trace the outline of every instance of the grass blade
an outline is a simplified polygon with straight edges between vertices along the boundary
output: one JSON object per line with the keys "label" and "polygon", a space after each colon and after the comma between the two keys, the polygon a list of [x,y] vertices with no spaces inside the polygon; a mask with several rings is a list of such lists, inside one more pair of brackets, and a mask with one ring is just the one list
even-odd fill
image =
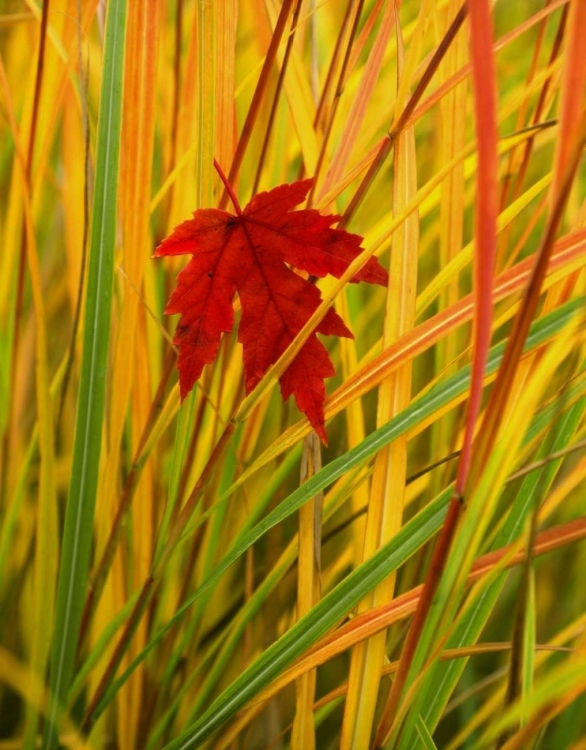
{"label": "grass blade", "polygon": [[56,714],[59,704],[66,703],[73,674],[78,635],[90,559],[95,501],[97,489],[105,395],[105,382],[110,329],[116,223],[116,207],[121,114],[126,0],[113,0],[108,6],[106,23],[103,76],[101,90],[95,182],[81,373],[73,460],[59,573],[54,635],[51,660],[50,685],[53,703],[43,735],[43,748],[56,746]]}

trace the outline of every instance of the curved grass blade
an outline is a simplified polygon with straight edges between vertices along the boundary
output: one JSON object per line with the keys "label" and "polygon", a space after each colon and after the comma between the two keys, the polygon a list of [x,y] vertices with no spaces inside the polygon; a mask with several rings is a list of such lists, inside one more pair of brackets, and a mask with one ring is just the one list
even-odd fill
{"label": "curved grass blade", "polygon": [[104,58],[97,137],[97,151],[83,347],[73,459],[60,566],[50,676],[50,688],[53,699],[43,737],[43,749],[57,746],[57,706],[66,702],[74,670],[74,662],[89,565],[100,456],[112,298],[122,91],[126,0],[113,0],[108,5],[106,21]]}

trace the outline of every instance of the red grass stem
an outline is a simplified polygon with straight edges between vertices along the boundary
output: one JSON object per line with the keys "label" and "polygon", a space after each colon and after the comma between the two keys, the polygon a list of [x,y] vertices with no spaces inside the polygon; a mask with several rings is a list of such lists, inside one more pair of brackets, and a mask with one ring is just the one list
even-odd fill
{"label": "red grass stem", "polygon": [[473,323],[473,352],[470,394],[468,402],[462,452],[458,466],[455,489],[457,495],[464,495],[470,468],[474,431],[482,400],[484,374],[492,330],[492,293],[497,240],[498,190],[498,139],[496,105],[496,75],[493,48],[491,8],[489,1],[470,3],[470,43],[478,160],[476,187],[476,222],[475,233],[474,278],[475,311]]}
{"label": "red grass stem", "polygon": [[261,175],[267,152],[271,134],[276,115],[279,102],[290,57],[293,47],[302,0],[296,0],[296,4],[293,10],[292,16],[291,31],[288,37],[284,58],[281,66],[268,120],[267,126],[259,158],[255,177],[252,189],[253,194],[257,194]]}
{"label": "red grass stem", "polygon": [[219,208],[225,209],[230,192],[228,188],[227,182],[231,185],[236,184],[246,149],[248,145],[266,88],[269,76],[273,70],[277,53],[294,0],[284,0],[280,11],[259,78],[242,130],[234,156],[227,181],[223,181],[226,189],[220,201]]}

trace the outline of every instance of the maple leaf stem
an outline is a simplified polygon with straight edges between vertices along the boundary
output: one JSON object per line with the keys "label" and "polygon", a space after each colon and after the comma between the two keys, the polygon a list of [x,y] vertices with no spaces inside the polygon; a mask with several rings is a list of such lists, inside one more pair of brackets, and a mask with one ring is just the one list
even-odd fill
{"label": "maple leaf stem", "polygon": [[218,162],[214,157],[214,166],[219,176],[222,181],[229,196],[232,202],[236,212],[239,216],[242,215],[242,210],[235,193],[229,181]]}

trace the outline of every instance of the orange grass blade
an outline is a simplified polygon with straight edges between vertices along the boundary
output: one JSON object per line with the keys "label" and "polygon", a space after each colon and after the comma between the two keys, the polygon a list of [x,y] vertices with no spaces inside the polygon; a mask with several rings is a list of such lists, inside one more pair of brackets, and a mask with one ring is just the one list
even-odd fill
{"label": "orange grass blade", "polygon": [[[313,175],[318,157],[318,140],[313,125],[315,114],[315,106],[307,74],[306,64],[299,51],[300,44],[292,44],[297,36],[297,30],[303,23],[297,18],[301,4],[299,0],[295,0],[295,5],[292,10],[291,28],[288,34],[284,54],[279,49],[277,54],[279,77],[277,84],[283,87],[288,108],[287,114],[297,135],[295,150],[299,148],[305,173]],[[280,149],[271,153],[273,183],[280,181],[275,175],[281,175],[285,182],[287,173],[284,167],[284,152]],[[266,0],[270,18],[277,19],[279,4],[276,0]],[[270,112],[267,127],[275,128],[269,124],[274,114]],[[284,144],[288,146],[288,137]]]}
{"label": "orange grass blade", "polygon": [[[553,209],[557,194],[563,189],[564,175],[571,167],[576,149],[583,150],[586,139],[586,130],[584,123],[586,112],[586,45],[584,45],[584,30],[586,26],[586,4],[574,1],[570,5],[566,34],[567,38],[567,46],[564,53],[564,64],[562,73],[559,130],[554,159],[553,182],[550,197]],[[578,278],[578,273],[548,293],[544,308],[546,312],[568,298]]]}
{"label": "orange grass blade", "polygon": [[217,5],[217,21],[218,31],[216,43],[217,47],[217,58],[222,61],[217,72],[217,79],[215,96],[217,109],[215,130],[216,138],[215,154],[220,164],[229,164],[233,158],[236,141],[234,107],[235,73],[238,5],[237,0],[225,0]]}
{"label": "orange grass blade", "polygon": [[584,42],[584,31],[586,27],[586,4],[577,0],[573,0],[570,5],[567,29],[567,46],[564,53],[564,62],[560,108],[560,122],[554,161],[554,176],[551,194],[552,204],[563,189],[564,177],[575,158],[574,154],[578,143],[583,143],[584,135],[584,99],[586,92],[586,46]]}
{"label": "orange grass blade", "polygon": [[364,0],[356,0],[349,5],[349,13],[351,6],[353,15],[346,47],[339,72],[337,86],[324,128],[318,159],[315,168],[315,179],[308,200],[311,205],[314,200],[318,184],[321,180],[321,177],[328,152],[328,148],[342,94],[347,81],[347,76],[351,70],[349,65],[358,30],[358,28],[364,5]]}
{"label": "orange grass blade", "polygon": [[[425,293],[429,290],[443,270],[450,267],[450,262],[462,254],[463,228],[466,205],[465,194],[465,172],[463,163],[456,166],[441,185],[440,214],[439,267],[440,271],[426,288]],[[466,147],[466,124],[462,114],[466,109],[467,95],[467,83],[463,82],[445,95],[440,107],[441,121],[441,163],[450,163]],[[434,423],[431,441],[433,456],[448,454],[455,449],[457,438],[458,413],[451,412]],[[440,74],[446,80],[465,64],[467,51],[467,36],[460,31],[446,53],[444,65],[440,66]],[[461,336],[454,332],[438,342],[435,350],[436,370],[444,376],[446,364],[455,362],[462,345]],[[457,303],[459,296],[459,279],[455,276],[451,276],[438,301],[440,309],[446,309]],[[446,477],[446,472],[436,472],[432,494],[438,494]],[[447,16],[444,23],[456,14],[459,6],[458,0],[450,0],[446,8]],[[420,300],[418,296],[417,313],[421,315]]]}
{"label": "orange grass blade", "polygon": [[[531,138],[528,142],[513,151],[510,155],[506,173],[502,186],[500,202],[501,208],[504,208],[507,198],[507,194],[514,175],[516,180],[513,189],[513,199],[517,198],[521,190],[535,142],[535,138]],[[553,74],[544,80],[534,112],[531,118],[531,123],[536,124],[544,119],[544,114],[552,97]],[[566,5],[562,11],[555,39],[550,55],[548,68],[553,68],[554,61],[558,58],[566,26],[568,6]],[[531,67],[528,77],[528,85],[537,75],[536,70],[540,52],[545,34],[547,18],[540,23],[538,41],[535,48]],[[516,255],[514,253],[505,259],[509,233],[505,233],[500,242],[500,258],[497,258],[497,269],[514,262]],[[519,111],[517,122],[517,129],[522,127],[529,104],[528,98]]]}
{"label": "orange grass blade", "polygon": [[[52,621],[54,609],[53,591],[56,585],[59,548],[58,537],[57,492],[55,477],[55,439],[48,356],[47,319],[41,266],[35,233],[32,202],[35,185],[30,183],[44,62],[44,50],[48,8],[44,7],[34,96],[32,122],[30,130],[27,156],[19,135],[4,66],[0,59],[0,82],[15,150],[14,166],[22,192],[23,212],[23,234],[21,242],[22,257],[19,274],[22,280],[28,266],[32,292],[35,327],[35,372],[34,387],[36,398],[40,462],[35,512],[34,561],[32,579],[32,616],[36,622],[47,616]],[[30,664],[29,687],[34,693],[34,683],[45,674],[50,648],[50,630],[36,628],[26,651]],[[33,702],[27,702],[23,741],[23,748],[32,747],[36,741],[38,711]],[[18,361],[20,314],[18,309],[14,332],[12,374],[16,376]],[[7,509],[11,501],[7,498]],[[8,460],[6,453],[2,459]]]}

